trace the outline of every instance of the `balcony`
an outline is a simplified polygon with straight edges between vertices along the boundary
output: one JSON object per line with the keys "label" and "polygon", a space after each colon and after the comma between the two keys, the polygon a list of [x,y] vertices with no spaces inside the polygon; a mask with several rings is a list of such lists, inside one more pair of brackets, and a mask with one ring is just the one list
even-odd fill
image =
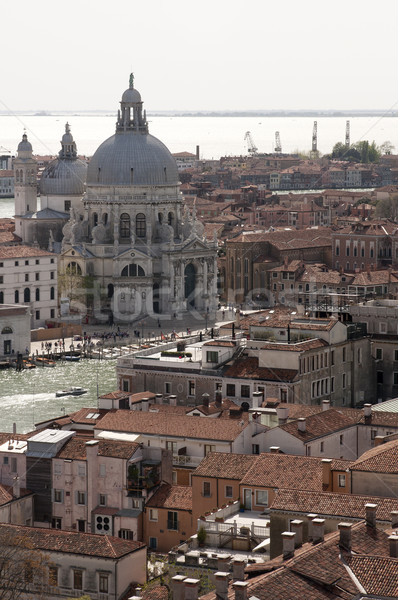
{"label": "balcony", "polygon": [[177,466],[189,468],[196,468],[200,463],[203,460],[203,456],[201,457],[185,455],[181,455],[173,454],[173,466]]}

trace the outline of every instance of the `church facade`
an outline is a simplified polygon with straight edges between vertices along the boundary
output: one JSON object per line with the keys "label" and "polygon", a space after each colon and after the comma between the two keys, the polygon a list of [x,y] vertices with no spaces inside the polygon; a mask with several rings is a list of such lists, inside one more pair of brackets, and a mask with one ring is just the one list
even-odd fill
{"label": "church facade", "polygon": [[133,76],[130,76],[130,86],[123,94],[118,113],[115,134],[101,144],[89,162],[87,173],[86,190],[79,205],[71,205],[70,218],[64,227],[59,272],[92,277],[94,284],[94,316],[110,314],[114,320],[127,322],[144,315],[174,317],[187,311],[212,312],[217,306],[216,266],[217,240],[205,240],[202,223],[196,218],[195,210],[191,213],[184,207],[176,162],[164,144],[149,133],[147,120],[140,94],[134,87]]}

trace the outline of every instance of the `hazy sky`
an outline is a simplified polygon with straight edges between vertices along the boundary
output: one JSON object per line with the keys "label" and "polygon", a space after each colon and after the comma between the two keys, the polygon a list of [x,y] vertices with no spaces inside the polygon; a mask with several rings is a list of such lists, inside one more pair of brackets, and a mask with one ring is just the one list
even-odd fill
{"label": "hazy sky", "polygon": [[0,110],[117,110],[122,92],[128,87],[129,72],[135,72],[135,86],[141,93],[147,111],[164,110],[342,109],[398,109],[398,87],[396,71],[398,1],[394,0],[322,0],[202,0],[194,2],[178,0],[120,0],[113,2],[102,0],[68,0],[64,2],[45,0],[9,2],[1,2],[1,63]]}

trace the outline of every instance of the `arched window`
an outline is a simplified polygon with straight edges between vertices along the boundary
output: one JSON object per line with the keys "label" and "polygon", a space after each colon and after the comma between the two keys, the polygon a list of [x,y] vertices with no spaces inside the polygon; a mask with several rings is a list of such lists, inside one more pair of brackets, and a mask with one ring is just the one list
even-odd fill
{"label": "arched window", "polygon": [[122,271],[121,274],[122,277],[144,277],[145,275],[144,269],[140,266],[133,263],[130,264],[125,266]]}
{"label": "arched window", "polygon": [[38,288],[36,288],[35,293],[35,299],[36,301],[40,301],[40,289]]}
{"label": "arched window", "polygon": [[53,300],[55,299],[55,289],[56,288],[52,287],[50,289],[50,299]]}
{"label": "arched window", "polygon": [[158,221],[161,225],[163,222],[163,213],[158,213]]}
{"label": "arched window", "polygon": [[30,302],[30,290],[29,288],[25,288],[24,291],[24,302]]}
{"label": "arched window", "polygon": [[137,237],[143,238],[146,237],[146,219],[145,214],[141,213],[138,213],[136,217],[136,233]]}
{"label": "arched window", "polygon": [[120,238],[128,239],[130,236],[130,217],[127,213],[123,213],[120,217]]}
{"label": "arched window", "polygon": [[114,294],[114,285],[112,284],[108,284],[108,286],[107,291],[108,289],[107,296],[108,298],[112,298]]}
{"label": "arched window", "polygon": [[83,273],[79,264],[73,261],[74,262],[70,262],[67,266],[67,273],[73,275],[80,275]]}
{"label": "arched window", "polygon": [[2,291],[0,291],[0,304],[3,304],[4,302],[4,292]]}
{"label": "arched window", "polygon": [[102,216],[102,221],[104,226],[106,226],[108,222],[108,213],[104,213]]}
{"label": "arched window", "polygon": [[168,224],[173,227],[174,227],[174,214],[171,212],[169,212],[168,215]]}
{"label": "arched window", "polygon": [[94,227],[97,226],[98,222],[98,214],[95,212],[94,212],[92,217],[93,219],[93,225]]}
{"label": "arched window", "polygon": [[2,329],[1,334],[11,334],[13,333],[13,329],[11,327],[7,326]]}
{"label": "arched window", "polygon": [[17,290],[15,290],[14,295],[14,300],[17,305],[19,302],[19,291]]}

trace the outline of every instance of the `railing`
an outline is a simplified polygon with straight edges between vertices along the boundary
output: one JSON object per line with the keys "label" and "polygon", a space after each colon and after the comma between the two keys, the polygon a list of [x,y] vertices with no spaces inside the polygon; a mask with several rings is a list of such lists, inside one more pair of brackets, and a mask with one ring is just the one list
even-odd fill
{"label": "railing", "polygon": [[193,467],[197,467],[203,459],[203,457],[192,456],[186,455],[179,455],[173,454],[173,465],[177,466]]}
{"label": "railing", "polygon": [[224,534],[222,533],[230,532],[234,537],[238,537],[241,532],[242,527],[246,528],[250,534],[250,536],[260,539],[266,539],[270,537],[270,527],[256,526],[253,521],[250,525],[240,525],[239,528],[236,520],[233,524],[229,523],[222,523],[214,521],[200,521],[200,527],[203,527],[207,533]]}

